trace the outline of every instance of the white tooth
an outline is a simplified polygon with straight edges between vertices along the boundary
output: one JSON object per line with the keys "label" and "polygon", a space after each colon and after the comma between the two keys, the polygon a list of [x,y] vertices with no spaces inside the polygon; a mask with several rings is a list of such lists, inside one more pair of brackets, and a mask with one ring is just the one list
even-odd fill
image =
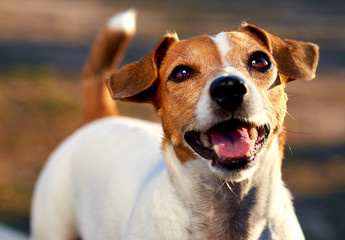
{"label": "white tooth", "polygon": [[209,148],[212,146],[207,135],[204,133],[200,133],[200,139],[202,143],[204,146],[204,147]]}
{"label": "white tooth", "polygon": [[256,140],[258,136],[258,133],[256,128],[254,127],[252,127],[250,128],[248,133],[249,133],[250,138]]}
{"label": "white tooth", "polygon": [[255,146],[256,139],[251,139],[250,143],[250,147],[252,151],[253,150]]}
{"label": "white tooth", "polygon": [[213,147],[216,154],[217,154],[218,158],[221,158],[221,153],[220,155],[219,147],[216,145],[213,146]]}

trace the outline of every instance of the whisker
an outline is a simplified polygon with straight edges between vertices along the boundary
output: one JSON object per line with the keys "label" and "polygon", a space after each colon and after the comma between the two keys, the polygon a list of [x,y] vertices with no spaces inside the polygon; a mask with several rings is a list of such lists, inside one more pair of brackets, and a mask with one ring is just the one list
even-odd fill
{"label": "whisker", "polygon": [[318,133],[312,132],[304,132],[289,130],[285,129],[286,132],[295,134],[308,135],[314,135]]}
{"label": "whisker", "polygon": [[284,139],[286,144],[289,149],[290,153],[292,157],[293,159],[294,157],[294,155],[291,147],[288,142],[286,136],[285,138],[284,134],[280,134],[280,136]]}
{"label": "whisker", "polygon": [[269,108],[265,107],[264,106],[264,110],[265,110],[268,115],[269,113],[270,118],[271,116],[272,118],[273,114],[270,110]]}
{"label": "whisker", "polygon": [[171,153],[170,158],[168,162],[168,167],[167,165],[168,169],[170,169],[172,160],[173,159],[173,155],[175,148],[174,150],[174,146],[171,151]]}
{"label": "whisker", "polygon": [[224,182],[219,179],[222,184],[221,185],[217,190],[211,199],[212,201],[214,198],[223,186],[224,186],[225,182],[224,180]]}
{"label": "whisker", "polygon": [[296,119],[287,111],[286,110],[286,114],[294,120]]}
{"label": "whisker", "polygon": [[228,182],[226,181],[224,181],[226,184],[229,190],[237,197],[237,193],[236,195],[235,193],[232,189]]}
{"label": "whisker", "polygon": [[[169,169],[170,169],[172,158],[173,160],[173,155],[175,148],[170,141],[169,139],[169,144],[168,144],[165,146],[164,147],[162,143],[161,148],[162,152],[165,152],[166,150],[169,146],[173,146],[171,152],[169,161],[166,161],[167,167]],[[164,137],[164,133],[162,137],[163,139]]]}

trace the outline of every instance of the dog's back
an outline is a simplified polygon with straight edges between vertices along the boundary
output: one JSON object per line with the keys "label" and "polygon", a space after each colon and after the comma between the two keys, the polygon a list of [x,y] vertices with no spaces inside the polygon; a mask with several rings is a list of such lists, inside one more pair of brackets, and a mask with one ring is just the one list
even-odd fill
{"label": "dog's back", "polygon": [[[109,239],[110,236],[119,239],[123,238],[124,230],[130,215],[130,210],[141,188],[145,188],[147,182],[161,172],[164,167],[160,151],[161,128],[158,124],[145,122],[140,120],[118,117],[113,118],[106,118],[92,123],[78,131],[65,141],[51,156],[44,168],[36,186],[33,203],[32,220],[32,231],[33,239],[73,239],[79,236],[80,231],[85,235],[83,239]],[[100,226],[113,226],[96,232],[91,227],[96,223]],[[104,189],[111,189],[111,191],[104,191]]]}

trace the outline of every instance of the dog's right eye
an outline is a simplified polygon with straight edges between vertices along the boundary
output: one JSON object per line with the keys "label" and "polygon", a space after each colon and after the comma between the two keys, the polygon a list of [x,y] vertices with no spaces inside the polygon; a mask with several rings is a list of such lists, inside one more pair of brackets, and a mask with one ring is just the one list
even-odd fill
{"label": "dog's right eye", "polygon": [[179,83],[184,81],[193,75],[193,71],[190,67],[183,65],[179,65],[181,66],[178,66],[174,69],[169,77],[169,80],[173,80],[174,82]]}
{"label": "dog's right eye", "polygon": [[251,69],[254,69],[261,72],[266,72],[271,67],[271,63],[269,58],[266,53],[262,52],[258,51],[260,52],[256,52],[250,57],[249,62],[248,64]]}

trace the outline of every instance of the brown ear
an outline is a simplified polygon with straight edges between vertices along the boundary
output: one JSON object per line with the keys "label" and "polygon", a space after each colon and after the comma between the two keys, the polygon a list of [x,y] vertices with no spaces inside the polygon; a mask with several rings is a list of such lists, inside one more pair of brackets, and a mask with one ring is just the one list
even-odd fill
{"label": "brown ear", "polygon": [[111,95],[114,100],[128,100],[132,101],[141,102],[149,101],[150,96],[145,96],[145,92],[155,83],[158,78],[158,73],[160,65],[165,55],[167,50],[172,43],[178,41],[178,38],[176,34],[169,34],[164,37],[156,46],[154,49],[139,61],[129,64],[117,70],[104,80]]}
{"label": "brown ear", "polygon": [[296,80],[311,80],[315,78],[315,74],[318,62],[319,56],[319,47],[315,44],[312,43],[299,41],[286,39],[282,39],[254,25],[246,24],[246,23],[241,26],[240,32],[246,33],[257,40],[261,44],[267,47],[270,52],[274,58],[278,65],[278,71],[287,77],[289,81]]}

